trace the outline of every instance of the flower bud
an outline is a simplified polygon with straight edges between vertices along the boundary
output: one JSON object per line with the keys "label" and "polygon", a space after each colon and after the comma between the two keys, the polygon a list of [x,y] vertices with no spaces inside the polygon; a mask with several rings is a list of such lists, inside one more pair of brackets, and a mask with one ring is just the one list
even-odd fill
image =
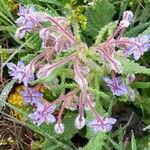
{"label": "flower bud", "polygon": [[125,20],[131,22],[133,18],[133,13],[130,11],[125,11],[123,15],[123,20]]}
{"label": "flower bud", "polygon": [[53,69],[51,64],[47,64],[45,65],[39,69],[39,70],[37,74],[37,78],[47,77],[53,70],[54,68]]}
{"label": "flower bud", "polygon": [[126,78],[126,83],[127,85],[134,81],[135,79],[135,75],[133,74],[128,74]]}
{"label": "flower bud", "polygon": [[75,127],[78,129],[82,129],[85,125],[85,120],[84,116],[78,115],[75,121]]}
{"label": "flower bud", "polygon": [[64,131],[64,124],[60,123],[56,123],[54,127],[56,133],[58,134],[62,134]]}
{"label": "flower bud", "polygon": [[123,18],[121,22],[120,23],[121,26],[126,28],[130,26],[128,25],[130,25],[133,18],[133,13],[130,11],[125,11],[123,15]]}

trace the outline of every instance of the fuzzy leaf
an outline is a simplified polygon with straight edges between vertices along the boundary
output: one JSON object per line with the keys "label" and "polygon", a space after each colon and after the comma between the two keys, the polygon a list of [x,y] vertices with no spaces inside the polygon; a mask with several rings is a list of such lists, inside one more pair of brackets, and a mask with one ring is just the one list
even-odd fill
{"label": "fuzzy leaf", "polygon": [[104,147],[103,147],[105,143],[104,144],[105,137],[106,139],[106,134],[104,132],[100,132],[96,134],[95,137],[91,138],[91,139],[88,144],[84,147],[79,149],[80,150],[103,150]]}
{"label": "fuzzy leaf", "polygon": [[146,68],[145,66],[141,66],[137,63],[132,60],[132,61],[126,58],[122,57],[117,57],[117,60],[122,64],[123,70],[123,74],[143,74],[150,75],[150,69]]}
{"label": "fuzzy leaf", "polygon": [[150,34],[150,24],[149,27],[142,33],[145,34]]}
{"label": "fuzzy leaf", "polygon": [[134,82],[132,85],[133,88],[143,88],[141,89],[146,88],[150,88],[150,82]]}
{"label": "fuzzy leaf", "polygon": [[60,0],[39,0],[39,1],[48,3],[53,4],[57,6],[62,6],[62,4]]}
{"label": "fuzzy leaf", "polygon": [[125,33],[125,36],[131,37],[132,36],[136,36],[140,33],[146,29],[150,26],[150,22],[145,22],[147,23],[144,23],[135,27],[134,27]]}
{"label": "fuzzy leaf", "polygon": [[66,141],[72,138],[75,134],[76,133],[78,132],[78,129],[75,128],[74,123],[75,119],[77,115],[76,114],[72,112],[72,114],[70,111],[69,114],[68,112],[64,118],[63,118],[62,122],[63,122],[65,126],[65,130],[64,133],[60,136],[60,140],[61,139]]}
{"label": "fuzzy leaf", "polygon": [[[111,35],[112,35],[113,32],[117,24],[117,22],[110,22],[110,23],[106,25],[102,28],[101,29],[99,32],[99,33],[96,39],[96,43],[100,43],[101,42],[105,39]],[[108,35],[107,36],[107,37],[104,36]]]}
{"label": "fuzzy leaf", "polygon": [[98,33],[102,27],[103,27],[110,22],[111,22],[113,17],[115,13],[115,9],[113,4],[108,1],[110,0],[100,0],[96,1],[95,5],[91,7],[87,10],[85,14],[87,18],[87,31],[86,31],[88,35],[95,37]]}
{"label": "fuzzy leaf", "polygon": [[148,3],[143,10],[141,15],[140,18],[140,23],[143,23],[149,20],[150,18],[150,12],[149,14],[150,10],[150,3]]}
{"label": "fuzzy leaf", "polygon": [[0,97],[0,111],[1,109],[5,104],[4,102],[3,104],[3,100],[5,102],[10,92],[13,87],[13,86],[16,81],[17,80],[13,80],[11,81],[7,84],[6,85],[2,91]]}
{"label": "fuzzy leaf", "polygon": [[21,58],[21,60],[27,64],[31,62],[30,61],[37,55],[35,54],[27,54],[27,55]]}
{"label": "fuzzy leaf", "polygon": [[136,142],[133,131],[132,132],[131,145],[131,149],[133,150],[137,150]]}
{"label": "fuzzy leaf", "polygon": [[107,137],[108,141],[111,143],[116,150],[122,150],[121,146],[114,141],[108,136]]}

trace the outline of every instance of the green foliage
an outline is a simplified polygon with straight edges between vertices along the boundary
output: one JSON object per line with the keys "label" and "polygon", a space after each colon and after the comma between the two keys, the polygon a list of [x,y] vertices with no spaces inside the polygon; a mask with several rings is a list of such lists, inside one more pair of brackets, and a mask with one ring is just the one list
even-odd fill
{"label": "green foliage", "polygon": [[78,132],[78,128],[77,130],[74,126],[75,117],[76,119],[77,115],[75,112],[69,112],[65,114],[67,115],[63,118],[62,122],[64,123],[65,127],[65,131],[60,137],[61,140],[66,141],[70,140],[73,136],[74,134]]}
{"label": "green foliage", "polygon": [[116,150],[122,150],[121,146],[118,144],[108,136],[107,135],[107,139],[112,145]]}
{"label": "green foliage", "polygon": [[17,80],[13,80],[11,81],[5,85],[5,86],[1,93],[0,98],[0,111],[1,109],[4,105],[5,105],[4,100],[5,102],[9,94],[12,89],[14,84],[16,81]]}
{"label": "green foliage", "polygon": [[[96,39],[96,44],[104,42],[109,36],[111,36],[116,27],[118,22],[116,19],[121,19],[122,14],[127,8],[131,8],[134,12],[135,16],[133,25],[125,32],[125,36],[132,37],[142,33],[150,33],[149,11],[150,5],[147,1],[137,1],[133,0],[129,1],[125,0],[120,1],[116,0],[81,0],[83,1],[75,0],[68,1],[64,0],[19,0],[15,6],[17,5],[16,10],[18,9],[18,4],[29,6],[27,7],[34,6],[37,11],[45,12],[53,16],[65,15],[69,18],[68,25],[71,24],[75,35],[79,42],[84,39],[88,38],[91,43]],[[81,48],[77,45],[74,49],[64,53],[54,54],[55,63],[76,51],[77,51],[82,63],[86,65],[91,69],[89,75],[87,75],[88,87],[87,91],[94,96],[96,104],[95,110],[103,116],[111,116],[113,105],[117,100],[128,104],[133,103],[143,110],[143,119],[144,123],[150,123],[149,119],[150,109],[149,110],[150,102],[150,84],[148,75],[150,75],[150,69],[145,67],[149,65],[149,56],[143,56],[143,60],[139,60],[138,63],[129,58],[125,58],[120,56],[116,56],[116,59],[121,63],[123,70],[122,76],[129,74],[135,74],[142,79],[142,82],[135,82],[130,86],[136,91],[134,92],[140,91],[136,101],[128,103],[128,96],[115,97],[110,90],[105,90],[103,78],[106,74],[105,70],[103,67],[103,61],[92,48],[94,47],[82,49],[84,45],[83,43],[79,43]],[[37,33],[27,33],[26,37],[21,41],[17,39],[15,39],[14,34],[16,30],[16,26],[14,23],[16,16],[12,14],[12,10],[7,1],[1,0],[0,9],[0,39],[0,44],[4,43],[3,41],[5,38],[8,43],[6,48],[2,46],[2,51],[7,48],[11,49],[11,45],[14,51],[10,54],[2,65],[3,70],[7,73],[7,69],[5,70],[5,65],[12,60],[16,61],[19,58],[27,64],[29,64],[33,58],[42,52],[41,47],[41,40]],[[10,120],[16,123],[24,125],[40,135],[42,140],[31,142],[32,149],[51,150],[55,149],[56,150],[62,149],[69,150],[76,149],[70,139],[77,133],[81,132],[74,127],[74,121],[78,114],[75,110],[74,112],[65,109],[63,116],[62,122],[65,126],[65,132],[61,135],[56,134],[54,130],[54,124],[43,124],[39,127],[28,121],[25,122],[18,120],[12,116],[4,112],[0,112]],[[60,66],[57,69],[53,70],[51,74],[47,76],[36,80],[31,83],[31,87],[39,83],[42,84],[47,85],[48,89],[44,94],[44,98],[50,102],[58,98],[60,95],[79,87],[74,80],[73,62]],[[131,117],[126,126],[123,127],[112,133],[108,134],[101,132],[96,134],[90,129],[85,127],[85,135],[89,141],[85,147],[78,149],[83,150],[99,150],[108,149],[125,150],[124,138],[125,130],[131,120]],[[6,101],[9,94],[15,82],[14,80],[7,84],[1,93],[0,98],[0,109],[5,105],[19,113],[27,117],[30,109],[20,109],[10,104]],[[132,132],[131,140],[129,145],[131,150],[144,149],[148,149],[149,135],[141,139],[136,138],[136,135]],[[94,118],[88,110],[85,114],[87,122]],[[13,39],[17,43],[10,44],[8,39]],[[55,79],[58,79],[58,83],[53,85]],[[43,24],[44,27],[49,27],[48,23]],[[93,6],[89,6],[91,2],[95,2]],[[20,50],[24,53],[19,54]],[[86,22],[87,23],[86,30],[85,28]],[[76,96],[79,96],[79,91]],[[67,4],[66,8],[63,7]],[[139,65],[140,62],[143,66]],[[19,48],[15,48],[19,45]],[[59,107],[57,109],[59,112]]]}
{"label": "green foliage", "polygon": [[39,0],[39,1],[48,3],[53,4],[57,6],[62,6],[64,4],[59,0]]}
{"label": "green foliage", "polygon": [[133,88],[143,88],[141,89],[146,88],[150,88],[150,82],[134,82],[132,85]]}
{"label": "green foliage", "polygon": [[147,114],[150,114],[150,109],[149,108],[150,102],[150,98],[141,98],[143,99],[139,102],[139,106],[145,110]]}
{"label": "green foliage", "polygon": [[106,138],[106,134],[102,132],[96,134],[95,135],[93,138],[92,137],[86,146],[82,148],[78,149],[81,150],[103,150],[104,146],[105,146],[105,142],[104,142]]}
{"label": "green foliage", "polygon": [[141,15],[140,16],[140,23],[142,24],[148,21],[149,21],[150,17],[150,12],[149,14],[150,10],[150,3],[147,3],[143,10]]}
{"label": "green foliage", "polygon": [[87,19],[87,29],[86,31],[87,35],[91,35],[89,36],[96,37],[94,36],[98,35],[98,33],[102,27],[103,27],[110,22],[111,22],[113,17],[115,13],[115,9],[113,4],[108,1],[110,0],[97,0],[93,7],[88,8],[86,12],[85,12]]}
{"label": "green foliage", "polygon": [[106,25],[102,28],[101,29],[99,32],[99,33],[96,39],[96,43],[100,43],[104,41],[105,40],[107,39],[105,38],[111,36],[114,30],[117,25],[117,23],[115,22],[110,22],[110,23]]}
{"label": "green foliage", "polygon": [[30,63],[31,60],[36,56],[38,55],[36,54],[28,54],[20,59],[22,60],[22,61],[27,64]]}
{"label": "green foliage", "polygon": [[[14,20],[14,18],[10,10],[10,7],[8,3],[6,2],[8,1],[2,0],[1,0],[0,7],[0,16],[1,16],[0,20],[3,22],[2,20],[5,19],[3,20],[13,23],[10,21],[13,20]],[[10,19],[11,19],[11,20],[10,20]]]}
{"label": "green foliage", "polygon": [[132,60],[132,61],[126,58],[122,57],[117,57],[117,60],[122,64],[123,70],[123,74],[143,74],[150,75],[150,69],[146,68],[145,66],[141,66],[137,63]]}
{"label": "green foliage", "polygon": [[31,49],[33,49],[31,50],[35,52],[39,50],[40,50],[41,46],[41,40],[38,34],[38,33],[33,34],[35,35],[32,34],[28,35],[26,40],[30,39],[27,46]]}
{"label": "green foliage", "polygon": [[125,33],[125,36],[129,36],[129,37],[133,36],[133,37],[138,35],[138,34],[142,32],[144,31],[144,32],[145,34],[146,30],[145,32],[144,30],[149,29],[147,28],[150,26],[150,22],[145,22],[147,23],[144,23],[135,27],[134,27]]}
{"label": "green foliage", "polygon": [[132,133],[131,144],[131,150],[137,150],[136,142],[133,131]]}
{"label": "green foliage", "polygon": [[142,33],[144,34],[150,34],[150,24],[147,29]]}

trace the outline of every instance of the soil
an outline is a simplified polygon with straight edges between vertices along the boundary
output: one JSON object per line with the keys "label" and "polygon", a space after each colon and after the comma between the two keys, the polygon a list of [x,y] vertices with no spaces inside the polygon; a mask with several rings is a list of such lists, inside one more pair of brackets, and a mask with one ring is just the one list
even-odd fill
{"label": "soil", "polygon": [[126,127],[126,131],[124,137],[124,139],[131,138],[131,135],[133,131],[136,138],[137,137],[142,137],[148,133],[147,131],[143,131],[143,128],[147,126],[142,120],[142,114],[141,114],[139,109],[132,106],[133,105],[128,106],[122,103],[117,103],[113,106],[112,111],[112,117],[117,119],[117,121],[114,125],[113,127],[113,131],[116,131],[120,126],[124,127],[123,126],[127,125],[128,122],[128,126]]}
{"label": "soil", "polygon": [[0,150],[31,150],[30,145],[32,138],[33,140],[33,135],[32,131],[21,125],[16,124],[13,122],[3,118],[0,118]]}

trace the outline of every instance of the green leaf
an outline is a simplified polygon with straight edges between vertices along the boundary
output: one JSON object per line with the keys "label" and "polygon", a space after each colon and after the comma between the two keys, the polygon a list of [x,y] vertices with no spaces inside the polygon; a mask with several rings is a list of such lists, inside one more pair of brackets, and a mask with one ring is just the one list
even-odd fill
{"label": "green leaf", "polygon": [[147,23],[144,23],[135,27],[134,27],[125,33],[125,36],[131,37],[132,36],[136,36],[140,33],[146,29],[147,29],[150,24],[150,22],[145,22]]}
{"label": "green leaf", "polygon": [[108,38],[111,34],[112,35],[113,32],[117,24],[117,22],[110,22],[110,23],[106,25],[102,28],[101,29],[99,32],[99,33],[96,39],[96,43],[100,43],[107,38],[105,36],[107,35]]}
{"label": "green leaf", "polygon": [[132,85],[133,88],[143,88],[141,89],[146,88],[150,88],[150,82],[134,82]]}
{"label": "green leaf", "polygon": [[114,141],[108,136],[107,137],[108,141],[111,143],[116,150],[122,150],[121,146]]}
{"label": "green leaf", "polygon": [[103,92],[90,87],[88,88],[90,89],[88,89],[90,93],[92,93],[94,95],[98,95],[103,98],[105,99],[109,99],[109,95],[108,95]]}
{"label": "green leaf", "polygon": [[146,113],[150,114],[150,108],[149,110],[150,102],[150,98],[142,98],[142,99],[139,103],[140,107],[144,109],[146,112]]}
{"label": "green leaf", "polygon": [[131,145],[131,150],[137,150],[136,142],[133,131],[132,132]]}
{"label": "green leaf", "polygon": [[51,72],[53,73],[51,73],[46,77],[41,78],[31,82],[30,84],[33,85],[39,83],[45,83],[53,81],[57,76],[59,73],[61,69],[62,68],[58,68],[53,71]]}
{"label": "green leaf", "polygon": [[0,98],[0,111],[1,109],[5,104],[6,103],[2,103],[5,102],[10,92],[13,87],[13,86],[16,81],[17,80],[13,80],[11,81],[5,85],[5,86],[1,93]]}
{"label": "green leaf", "polygon": [[[30,39],[27,46],[35,51],[37,51],[40,50],[41,47],[41,40],[38,33],[36,33],[34,35],[33,34],[29,34],[27,35],[27,40],[31,38],[31,40]],[[31,37],[32,37],[32,38]]]}
{"label": "green leaf", "polygon": [[65,116],[62,121],[64,123],[65,129],[64,133],[60,136],[60,140],[61,139],[66,141],[71,139],[75,134],[76,133],[78,132],[78,128],[77,130],[74,125],[75,119],[77,116],[74,112],[68,112]]}
{"label": "green leaf", "polygon": [[38,55],[36,54],[27,54],[27,55],[21,58],[21,60],[27,64],[30,63],[31,60],[36,56]]}
{"label": "green leaf", "polygon": [[147,4],[146,4],[145,8],[144,8],[140,17],[140,23],[143,23],[149,20],[150,18],[150,12],[149,14],[150,10],[150,3],[149,3]]}
{"label": "green leaf", "polygon": [[120,19],[123,15],[124,11],[126,11],[127,10],[128,2],[127,0],[121,0],[120,2],[121,4],[120,5],[119,18]]}
{"label": "green leaf", "polygon": [[145,34],[150,34],[150,24],[149,27],[142,33]]}
{"label": "green leaf", "polygon": [[13,15],[11,13],[10,8],[8,4],[8,1],[4,0],[1,0],[0,7],[0,12],[6,17],[11,18],[11,20],[14,20]]}
{"label": "green leaf", "polygon": [[34,4],[33,3],[33,1],[31,0],[19,0],[20,3],[24,5]]}
{"label": "green leaf", "polygon": [[105,143],[106,142],[104,142],[106,138],[106,134],[103,132],[99,132],[94,136],[96,137],[91,138],[91,139],[85,147],[78,149],[81,150],[103,150],[104,147],[103,147]]}
{"label": "green leaf", "polygon": [[89,8],[85,13],[85,14],[87,18],[87,31],[86,29],[87,35],[89,35],[95,37],[98,33],[102,27],[103,27],[110,22],[111,22],[113,17],[115,13],[115,8],[113,4],[108,1],[110,0],[99,0],[97,1],[96,1],[95,5]]}
{"label": "green leaf", "polygon": [[39,0],[39,1],[48,3],[53,4],[57,6],[62,6],[63,5],[60,0]]}
{"label": "green leaf", "polygon": [[117,59],[121,64],[123,68],[123,74],[143,74],[150,75],[150,69],[146,68],[145,66],[141,66],[137,63],[132,60],[132,61],[124,57],[117,57]]}

